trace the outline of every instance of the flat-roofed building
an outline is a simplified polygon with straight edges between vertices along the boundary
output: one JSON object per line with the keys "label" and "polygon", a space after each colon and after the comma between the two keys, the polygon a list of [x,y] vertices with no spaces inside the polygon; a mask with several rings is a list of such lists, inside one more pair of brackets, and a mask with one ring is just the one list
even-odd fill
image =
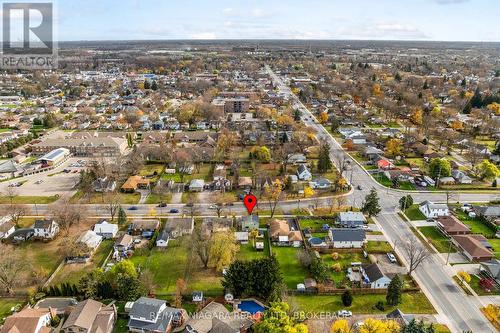
{"label": "flat-roofed building", "polygon": [[58,148],[65,148],[75,156],[84,157],[113,157],[123,155],[128,147],[126,138],[112,137],[92,137],[90,138],[75,138],[53,139],[48,139],[32,146],[32,150],[33,154],[38,155],[44,154]]}

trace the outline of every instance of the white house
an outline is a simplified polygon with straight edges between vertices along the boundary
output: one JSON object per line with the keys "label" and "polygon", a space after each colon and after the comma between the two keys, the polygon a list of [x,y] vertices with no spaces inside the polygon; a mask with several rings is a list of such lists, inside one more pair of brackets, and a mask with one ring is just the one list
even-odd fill
{"label": "white house", "polygon": [[165,227],[160,234],[158,236],[156,240],[156,246],[160,248],[166,248],[171,237],[170,233]]}
{"label": "white house", "polygon": [[308,181],[309,181],[312,179],[312,175],[311,173],[305,165],[302,164],[298,166],[297,175],[299,179],[299,180]]}
{"label": "white house", "polygon": [[38,238],[47,239],[52,239],[56,236],[59,231],[59,225],[52,219],[45,219],[43,220],[36,220],[32,228],[33,228],[34,233],[34,237]]}
{"label": "white house", "polygon": [[368,265],[363,265],[361,268],[361,272],[364,284],[369,284],[371,288],[376,289],[387,288],[392,280],[384,275],[376,263]]}
{"label": "white house", "polygon": [[80,236],[77,240],[77,242],[80,242],[86,244],[89,249],[93,251],[94,250],[99,246],[102,241],[102,236],[97,235],[94,231],[90,230],[88,230],[83,233]]}
{"label": "white house", "polygon": [[421,203],[420,202],[419,209],[423,214],[426,218],[435,218],[441,216],[448,216],[449,214],[449,210],[447,205],[445,204],[436,204],[429,201],[425,201]]}
{"label": "white house", "polygon": [[366,240],[366,235],[364,229],[356,229],[346,228],[340,229],[334,228],[336,229],[329,229],[329,236],[333,244],[333,248],[361,248]]}
{"label": "white house", "polygon": [[100,236],[104,239],[111,239],[115,238],[118,231],[118,225],[116,224],[109,223],[106,221],[102,221],[102,222],[95,224],[93,230],[96,234]]}
{"label": "white house", "polygon": [[203,191],[204,185],[205,183],[203,179],[192,179],[189,185],[189,191],[194,192],[199,192]]}
{"label": "white house", "polygon": [[6,216],[3,216],[5,217],[0,218],[0,239],[5,239],[9,237],[15,230],[15,226],[10,217]]}

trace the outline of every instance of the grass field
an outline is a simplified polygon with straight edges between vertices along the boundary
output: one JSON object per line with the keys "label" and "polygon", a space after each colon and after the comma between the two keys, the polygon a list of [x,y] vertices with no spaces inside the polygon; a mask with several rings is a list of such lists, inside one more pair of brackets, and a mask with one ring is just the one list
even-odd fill
{"label": "grass field", "polygon": [[[355,314],[376,314],[387,313],[399,307],[402,312],[416,314],[435,313],[435,310],[423,293],[418,292],[412,293],[404,293],[402,296],[402,303],[395,307],[390,307],[386,305],[384,312],[374,308],[374,305],[379,301],[385,302],[386,294],[353,295],[353,302],[351,306],[347,308]],[[308,313],[333,312],[346,308],[341,302],[341,295],[323,296],[298,295],[290,298],[291,303],[298,306],[298,309]]]}
{"label": "grass field", "polygon": [[12,313],[11,310],[12,308],[18,305],[22,305],[24,302],[24,300],[17,298],[2,298],[4,297],[0,298],[0,323],[3,323],[3,319],[8,316]]}
{"label": "grass field", "polygon": [[368,241],[365,246],[365,250],[369,253],[374,252],[390,252],[393,250],[391,246],[388,242],[382,241]]}
{"label": "grass field", "polygon": [[[99,193],[90,193],[86,195],[82,191],[78,191],[71,197],[70,202],[73,203],[80,203],[97,204],[101,204],[106,202],[106,197]],[[119,202],[122,204],[137,204],[139,201],[141,196],[140,193],[122,193],[117,193]]]}
{"label": "grass field", "polygon": [[11,199],[11,198],[4,196],[0,196],[0,204],[9,204],[12,202],[14,204],[47,204],[52,203],[59,199],[59,195],[55,195],[53,196],[17,196],[13,197],[11,202]]}
{"label": "grass field", "polygon": [[[242,260],[248,261],[250,260],[263,258],[269,255],[269,242],[267,236],[265,236],[264,239],[264,250],[262,251],[257,251],[254,249],[252,240],[249,241],[248,244],[242,244],[240,245],[240,249],[237,255],[237,259]],[[258,238],[257,241],[259,241]]]}
{"label": "grass field", "polygon": [[296,256],[298,249],[291,247],[272,247],[273,254],[277,256],[276,257],[280,265],[284,280],[288,288],[292,289],[296,289],[298,283],[303,283],[304,279],[310,274],[305,268],[301,266]]}
{"label": "grass field", "polygon": [[413,221],[418,220],[426,220],[426,218],[423,214],[419,209],[419,205],[417,204],[415,204],[411,206],[406,210],[405,209],[405,214],[408,218],[409,219]]}
{"label": "grass field", "polygon": [[312,218],[310,219],[300,219],[299,223],[301,228],[302,229],[306,228],[310,228],[314,230],[321,230],[323,225],[324,224],[328,224],[331,226],[333,223],[333,218],[331,219],[326,220],[322,219],[316,219]]}
{"label": "grass field", "polygon": [[485,223],[479,218],[472,218],[470,217],[465,213],[460,210],[456,210],[458,211],[454,211],[454,213],[459,220],[465,224],[470,227],[472,233],[481,234],[485,236],[487,238],[493,238],[495,233],[495,230],[491,229],[489,225]]}
{"label": "grass field", "polygon": [[421,227],[418,228],[424,235],[440,253],[456,252],[455,246],[450,246],[450,240],[446,237],[435,227],[431,226]]}
{"label": "grass field", "polygon": [[105,260],[113,247],[114,241],[112,240],[103,240],[99,247],[88,262],[84,264],[75,263],[73,264],[66,264],[57,274],[54,278],[50,284],[55,285],[65,282],[72,283],[76,284],[85,273],[89,272],[95,268],[99,268],[103,265]]}

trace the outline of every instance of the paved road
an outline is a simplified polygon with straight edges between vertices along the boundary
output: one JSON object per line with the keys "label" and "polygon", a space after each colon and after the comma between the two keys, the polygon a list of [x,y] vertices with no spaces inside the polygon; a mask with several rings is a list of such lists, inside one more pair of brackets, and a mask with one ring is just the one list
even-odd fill
{"label": "paved road", "polygon": [[[364,197],[372,187],[376,188],[379,194],[382,212],[377,221],[392,244],[396,244],[396,251],[402,257],[407,260],[397,245],[406,242],[413,242],[421,244],[419,239],[415,236],[407,224],[396,213],[398,199],[402,196],[402,192],[383,187],[377,182],[358,164],[347,154],[333,137],[320,125],[312,114],[299,100],[276,74],[267,66],[267,70],[280,92],[288,96],[293,102],[295,107],[301,110],[304,123],[316,130],[320,139],[327,140],[331,147],[331,157],[335,162],[337,156],[341,155],[350,159],[352,168],[346,176],[353,186],[362,185],[363,190],[355,190],[350,198],[352,202],[361,203]],[[432,256],[412,274],[432,302],[439,314],[446,322],[453,332],[470,331],[480,333],[492,332],[496,331],[481,313],[479,309],[480,304],[477,298],[467,297],[454,283],[447,268],[438,256]],[[446,200],[446,195],[442,193],[411,193],[417,203],[423,200],[440,201]],[[461,194],[457,201],[488,201],[496,197],[495,195],[487,194]]]}

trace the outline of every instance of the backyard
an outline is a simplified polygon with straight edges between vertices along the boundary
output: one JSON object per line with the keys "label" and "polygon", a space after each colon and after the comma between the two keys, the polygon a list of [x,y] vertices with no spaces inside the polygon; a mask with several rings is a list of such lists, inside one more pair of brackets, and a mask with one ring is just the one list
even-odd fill
{"label": "backyard", "polygon": [[301,266],[296,256],[298,249],[291,247],[276,247],[278,246],[272,248],[273,253],[276,257],[280,265],[281,270],[283,274],[284,281],[289,289],[295,290],[298,283],[303,283],[305,278],[310,274],[307,269]]}

